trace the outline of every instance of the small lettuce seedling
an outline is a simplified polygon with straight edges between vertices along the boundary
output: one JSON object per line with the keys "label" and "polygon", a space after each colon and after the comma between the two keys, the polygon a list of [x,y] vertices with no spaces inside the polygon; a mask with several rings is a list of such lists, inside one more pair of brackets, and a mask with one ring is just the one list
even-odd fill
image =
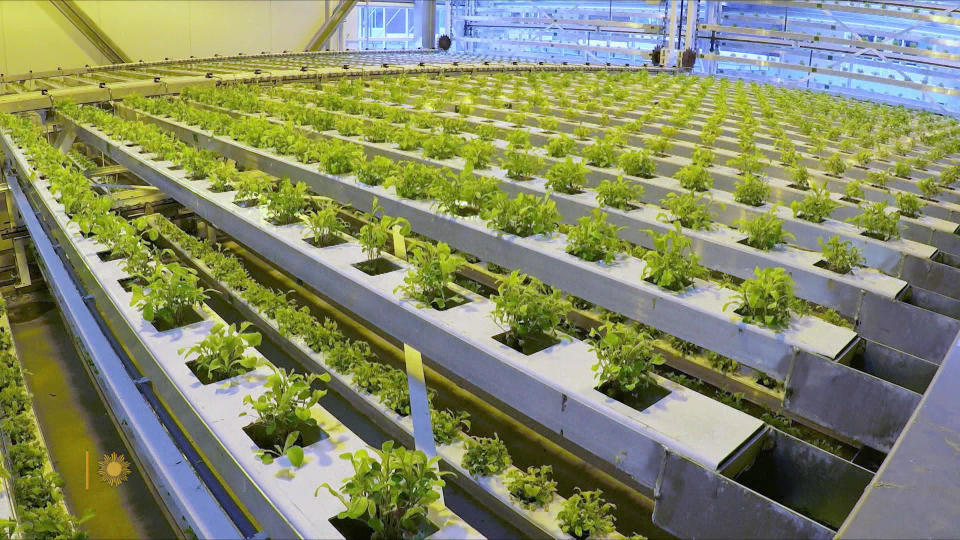
{"label": "small lettuce seedling", "polygon": [[665,221],[675,221],[684,227],[696,230],[710,230],[714,223],[709,211],[712,199],[705,199],[694,192],[684,192],[679,195],[669,192],[666,197],[660,201],[660,205],[671,213],[670,214],[662,213],[658,215],[658,219]]}
{"label": "small lettuce seedling", "polygon": [[478,437],[471,437],[466,439],[466,452],[462,460],[461,464],[471,476],[478,477],[495,475],[501,473],[511,464],[512,460],[506,447],[495,433],[494,438]]}
{"label": "small lettuce seedling", "polygon": [[379,450],[373,449],[377,456],[372,458],[365,450],[342,454],[341,459],[350,460],[355,474],[345,479],[338,492],[325,482],[317,490],[324,488],[339,499],[346,509],[338,515],[339,518],[364,520],[373,531],[375,538],[413,538],[424,535],[420,528],[430,505],[439,500],[445,483],[443,478],[453,473],[438,470],[439,457],[428,458],[424,452],[409,450],[395,445],[394,441],[385,441]]}
{"label": "small lettuce seedling", "polygon": [[467,261],[462,257],[451,254],[451,249],[446,243],[440,242],[435,247],[429,243],[414,249],[411,254],[410,258],[413,268],[405,274],[403,284],[396,289],[402,291],[405,297],[413,299],[424,305],[443,310],[454,295],[449,292],[448,286],[452,281],[457,270]]}
{"label": "small lettuce seedling", "polygon": [[243,374],[259,365],[260,361],[259,357],[244,354],[249,349],[259,346],[261,342],[261,335],[257,332],[243,333],[250,326],[250,322],[242,322],[238,329],[236,325],[220,323],[215,324],[206,338],[189,348],[182,348],[178,350],[178,354],[189,356],[194,355],[195,370],[206,374],[206,380],[217,381]]}
{"label": "small lettuce seedling", "polygon": [[576,194],[581,192],[586,183],[587,168],[580,162],[574,162],[569,156],[565,160],[557,163],[548,170],[545,175],[548,180],[547,186],[552,189],[565,194]]}
{"label": "small lettuce seedling", "polygon": [[646,231],[652,238],[655,249],[647,252],[642,256],[646,264],[642,277],[663,288],[674,291],[680,291],[692,284],[694,279],[706,276],[707,272],[699,263],[699,256],[692,251],[690,239],[682,233],[681,225],[677,222],[674,229],[662,234],[657,233],[651,230]]}
{"label": "small lettuce seedling", "polygon": [[766,251],[789,239],[795,239],[794,235],[782,229],[783,221],[775,215],[776,206],[767,212],[749,220],[743,219],[736,220],[734,223],[747,237],[746,243],[752,247]]}
{"label": "small lettuce seedling", "polygon": [[802,201],[795,201],[791,202],[790,207],[795,217],[815,223],[820,223],[841,205],[832,199],[825,185],[811,184],[811,190]]}
{"label": "small lettuce seedling", "polygon": [[782,330],[790,324],[792,306],[794,302],[793,289],[793,280],[783,267],[773,267],[763,269],[756,268],[754,272],[756,277],[743,282],[733,299],[724,305],[724,310],[731,305],[737,305],[736,312],[740,314],[744,321],[749,324],[754,324],[776,330]]}
{"label": "small lettuce seedling", "polygon": [[862,213],[856,216],[847,219],[847,221],[855,224],[863,230],[865,235],[884,241],[894,238],[899,238],[900,234],[898,224],[901,213],[895,212],[887,212],[888,205],[887,201],[878,201],[865,206],[860,206]]}
{"label": "small lettuce seedling", "polygon": [[635,327],[619,323],[607,322],[602,328],[591,330],[592,341],[589,349],[596,354],[598,361],[592,367],[596,379],[603,385],[609,385],[613,394],[633,392],[637,387],[642,388],[655,383],[649,375],[655,366],[664,364],[665,358],[654,350],[651,337],[644,332],[639,332]]}
{"label": "small lettuce seedling", "polygon": [[611,515],[616,506],[603,500],[601,490],[589,491],[582,491],[576,487],[577,492],[565,501],[557,517],[561,530],[566,533],[577,538],[604,538],[615,531],[615,516]]}
{"label": "small lettuce seedling", "polygon": [[567,234],[567,252],[582,259],[593,262],[601,260],[608,264],[613,262],[617,254],[623,249],[624,243],[619,239],[618,232],[624,228],[607,223],[608,214],[596,208],[591,218],[586,216],[579,218],[577,225],[570,228]]}
{"label": "small lettuce seedling", "polygon": [[818,238],[818,243],[821,248],[823,256],[829,270],[842,274],[848,273],[855,267],[863,263],[864,259],[861,251],[848,241],[843,241],[837,236],[833,236],[829,241],[825,242],[820,238]]}
{"label": "small lettuce seedling", "polygon": [[506,486],[511,498],[525,508],[532,510],[543,508],[553,500],[556,492],[556,483],[552,478],[552,467],[548,465],[540,467],[530,467],[525,471],[518,469],[512,469],[507,473]]}
{"label": "small lettuce seedling", "polygon": [[625,180],[622,175],[618,175],[617,181],[604,180],[595,188],[597,201],[600,205],[615,208],[626,211],[631,209],[631,205],[638,204],[638,200],[644,194],[644,189],[641,185]]}

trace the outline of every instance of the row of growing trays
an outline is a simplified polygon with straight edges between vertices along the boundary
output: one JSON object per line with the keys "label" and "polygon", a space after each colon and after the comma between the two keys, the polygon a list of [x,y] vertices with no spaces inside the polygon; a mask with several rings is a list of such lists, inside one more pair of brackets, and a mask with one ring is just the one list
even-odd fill
{"label": "row of growing trays", "polygon": [[[187,396],[201,400],[193,404],[209,411],[204,423],[230,423],[227,414],[249,404],[260,415],[265,407],[275,407],[280,391],[293,392],[295,409],[286,415],[290,425],[281,425],[267,441],[258,421],[242,429],[258,445],[255,454],[278,478],[298,478],[312,460],[324,461],[323,449],[307,443],[328,435],[338,451],[356,446],[356,440],[315,404],[322,393],[310,388],[315,376],[304,377],[271,367],[250,348],[259,344],[260,335],[215,322],[217,316],[203,304],[204,294],[192,272],[176,263],[159,264],[155,259],[164,253],[154,251],[138,237],[150,221],[142,220],[132,228],[107,211],[110,199],[97,199],[87,188],[77,170],[62,169],[74,175],[75,184],[54,188],[58,196],[49,193],[50,184],[43,178],[37,187],[45,203],[54,207],[60,225],[66,227],[104,289],[131,289],[115,305],[136,307],[144,318],[135,327],[157,359],[171,357],[173,349],[191,359],[186,365],[193,377],[175,363],[163,368]],[[286,302],[283,296],[252,281],[237,261],[186,234],[165,219],[156,228],[193,258],[211,263],[198,262],[209,275],[221,279],[235,297],[285,339],[290,340],[312,364],[336,378],[337,388],[346,388],[373,410],[398,426],[401,432],[412,432],[405,373],[369,360],[370,348],[364,343],[346,341],[330,320],[323,323]],[[567,500],[556,494],[549,467],[535,467],[522,471],[512,466],[508,451],[500,439],[468,437],[464,432],[469,423],[464,413],[434,411],[434,430],[442,460],[473,488],[478,488],[517,516],[510,519],[531,534],[605,536],[613,532],[612,506],[604,502],[599,491],[579,491]],[[320,522],[310,523],[296,513],[282,515],[301,535],[334,534]],[[464,532],[434,507],[428,516],[435,523],[447,523],[436,535],[452,538]],[[214,430],[232,453],[242,446],[223,429]],[[355,467],[370,467],[365,454],[357,452],[350,458]],[[255,512],[277,535],[285,524],[268,522],[271,517]],[[434,489],[443,485],[426,477],[417,489]],[[207,400],[192,394],[184,388],[198,388],[200,382],[206,390]],[[154,350],[144,333],[158,337],[161,350]],[[395,449],[388,459],[399,462],[404,458],[403,449]],[[209,395],[230,396],[229,400],[211,404]],[[260,484],[273,501],[280,491]],[[309,409],[318,425],[301,422]],[[71,219],[55,209],[76,208]],[[689,392],[677,387],[679,399],[689,399]],[[323,240],[334,245],[343,242],[334,235]],[[200,310],[204,322],[188,323]],[[406,464],[412,470],[425,464],[417,460]],[[352,516],[358,505],[344,501]],[[268,391],[258,396],[257,387],[266,384]],[[287,486],[302,497],[303,487]],[[235,395],[242,390],[251,391],[250,397]],[[129,320],[134,309],[123,308]],[[247,467],[254,461],[238,458]],[[250,473],[262,483],[265,476]],[[25,175],[33,171],[24,164]]]}
{"label": "row of growing trays", "polygon": [[[417,230],[439,239],[445,239],[463,250],[504,265],[518,265],[517,261],[524,257],[524,251],[518,251],[523,246],[516,242],[510,243],[511,252],[498,247],[494,248],[487,245],[493,235],[489,232],[484,235],[470,227],[466,227],[461,234],[459,228],[452,229],[447,222],[437,223],[436,216],[429,208],[429,204],[417,203],[399,198],[394,194],[402,190],[393,185],[394,191],[385,190],[381,187],[353,183],[352,178],[340,179],[330,182],[334,177],[330,175],[319,175],[312,169],[301,165],[291,166],[289,160],[275,158],[272,154],[254,150],[231,141],[227,143],[225,139],[215,138],[205,141],[210,136],[197,130],[173,126],[168,121],[164,126],[175,132],[181,139],[189,141],[200,141],[203,137],[204,143],[200,146],[210,146],[240,163],[255,163],[257,167],[277,175],[287,175],[300,178],[309,173],[315,178],[308,179],[315,191],[338,198],[343,198],[362,207],[368,207],[373,196],[379,196],[381,201],[390,213],[405,216],[413,222]],[[537,254],[537,260],[524,266],[530,270],[530,264],[534,265],[531,272],[564,289],[571,293],[608,308],[645,321],[646,315],[638,313],[636,305],[627,300],[620,293],[621,284],[616,284],[616,293],[611,292],[600,298],[595,291],[585,290],[591,288],[582,282],[578,283],[570,283],[572,278],[568,278],[566,282],[562,281],[563,277],[551,275],[551,271],[556,272],[553,262],[545,263]],[[665,324],[673,326],[659,326],[662,330],[743,362],[749,366],[769,372],[774,377],[782,380],[785,376],[785,372],[781,370],[785,364],[771,366],[771,362],[777,362],[769,357],[759,359],[741,350],[730,351],[730,341],[718,336],[705,336],[699,332],[694,332],[687,326],[676,320]],[[292,130],[285,131],[279,126],[271,126],[265,120],[248,119],[241,121],[226,116],[199,110],[181,104],[150,100],[140,106],[165,107],[174,115],[193,114],[194,122],[198,118],[216,119],[224,126],[247,123],[250,132],[264,135],[273,130],[277,132],[270,135],[275,138],[288,137],[297,144],[307,145],[312,143]],[[546,216],[554,216],[555,212],[550,203],[535,200],[531,197],[518,197],[510,200],[501,199],[506,206],[517,205],[529,208],[527,214],[543,213],[543,209],[547,210]],[[377,177],[377,167],[383,173],[390,173],[390,163],[374,160],[366,163],[359,171],[360,178],[367,178],[366,183],[379,184],[384,178],[375,181],[368,180]],[[683,254],[686,247],[681,235],[667,232],[668,237],[663,240],[673,249],[673,259],[684,261]],[[348,163],[347,168],[353,167],[349,163],[351,154],[354,150],[341,148],[329,154],[338,156],[329,163],[334,167],[343,167],[342,163]],[[612,227],[603,222],[602,216],[577,227],[575,230],[587,230],[591,227],[607,232],[607,238],[611,239]],[[898,428],[883,437],[866,439],[877,446],[884,447],[892,442]],[[431,178],[430,169],[421,167],[410,166],[405,169],[412,173],[411,176],[423,174],[429,184]],[[230,176],[229,172],[224,175],[215,175],[215,189],[225,189],[230,183],[222,184],[222,179]],[[521,231],[527,234],[550,232],[554,229],[552,225],[548,228]],[[720,324],[737,324],[729,319],[729,315],[722,315]],[[826,274],[830,272],[813,266],[814,260],[807,262],[814,271]],[[842,352],[850,352],[849,350],[826,352],[834,359]],[[908,393],[903,395],[908,406],[915,398]],[[467,207],[471,206],[477,211],[475,201],[463,201]],[[245,197],[244,189],[241,185],[237,196],[241,199]],[[890,295],[894,296],[903,285],[901,281]],[[532,222],[525,227],[534,227],[543,226],[542,223]],[[617,249],[615,238],[613,243],[608,242],[604,245]],[[667,295],[683,303],[684,299],[675,295]],[[516,210],[504,209],[500,214],[505,214]],[[863,441],[862,433],[852,437]],[[681,282],[670,284],[682,289]],[[487,191],[494,187],[487,181]],[[466,233],[475,236],[472,240],[466,237]],[[248,156],[246,152],[255,152],[254,157]],[[472,189],[477,194],[482,194],[482,190]],[[460,227],[460,219],[452,222]],[[672,239],[676,239],[680,243],[674,246]],[[511,182],[505,181],[500,185],[507,186]],[[481,179],[478,184],[473,182],[474,186],[485,183]],[[588,265],[587,268],[596,269],[596,265]],[[901,303],[893,303],[892,305],[903,307]],[[781,361],[790,357],[781,355]],[[221,179],[221,184],[217,185],[217,177]],[[908,414],[907,410],[895,414]],[[649,258],[654,261],[656,253]],[[657,221],[648,218],[651,224]],[[752,333],[761,329],[750,329]],[[879,278],[890,279],[878,274]],[[859,296],[860,287],[855,290]],[[657,328],[657,322],[650,325]],[[673,272],[672,268],[667,268],[668,272]],[[346,153],[346,159],[340,158]],[[666,262],[660,266],[669,266]],[[617,271],[618,267],[610,270]],[[723,307],[716,304],[716,308]],[[843,345],[840,349],[847,349]],[[470,242],[469,246],[463,243]],[[782,338],[777,337],[775,342]],[[433,178],[438,178],[434,173]],[[619,269],[624,268],[621,264]],[[848,335],[853,336],[851,331]]]}
{"label": "row of growing trays", "polygon": [[[893,271],[902,265],[902,254],[892,249],[891,242],[883,243],[856,234],[841,224],[832,229],[800,220],[793,220],[807,229],[792,228],[801,237],[819,239],[838,231],[847,242],[835,238],[827,243],[826,262],[817,254],[782,246],[767,252],[780,239],[772,234],[781,229],[771,211],[757,214],[750,224],[749,235],[722,228],[718,231],[692,230],[707,228],[710,218],[701,211],[678,222],[692,227],[684,232],[693,238],[708,267],[742,278],[752,277],[755,266],[786,266],[798,281],[798,294],[803,298],[837,310],[846,317],[856,318],[862,305],[860,296],[864,290],[887,299],[896,297],[904,288],[904,282],[864,269],[853,269],[859,259],[858,248],[851,249],[851,241],[863,246],[870,263]],[[548,180],[515,181],[510,170],[492,168],[487,176],[476,179],[464,170],[474,167],[490,167],[489,158],[477,159],[468,149],[476,140],[460,148],[467,159],[430,159],[427,152],[419,153],[402,140],[396,144],[368,142],[357,136],[345,137],[329,132],[320,134],[308,128],[301,128],[307,135],[358,143],[371,155],[384,155],[392,159],[416,160],[449,169],[461,174],[460,184],[473,186],[461,190],[476,192],[481,185],[492,191],[494,182],[507,192],[546,196],[551,188],[571,192],[582,191],[571,195],[549,193],[567,223],[576,223],[578,218],[591,215],[604,203],[612,222],[626,227],[618,233],[621,238],[652,249],[655,245],[646,228],[670,235],[670,226],[657,220],[663,212],[648,205],[633,210],[641,191],[619,179],[602,181],[595,192],[581,188],[586,169],[569,161],[559,162],[548,174]],[[253,91],[225,90],[222,95],[201,90],[190,94],[206,101],[246,100],[242,108],[251,109],[260,106],[288,118],[308,123],[311,107],[279,106],[286,114],[277,111],[272,100],[261,100]],[[231,120],[224,115],[156,100],[131,100],[143,110],[166,114],[224,132],[223,124]],[[865,332],[869,337],[888,344],[894,338],[896,346],[931,361],[938,361],[948,343],[932,346],[938,340],[916,339],[912,348],[900,342],[903,337],[871,333],[869,324]],[[407,194],[412,198],[424,198],[423,193],[440,199],[439,206],[449,213],[456,212],[455,204],[475,208],[473,201],[459,200],[451,190],[430,191],[428,186],[420,186],[419,193]],[[359,174],[368,183],[381,183],[390,173],[390,163],[380,156],[360,169]],[[643,168],[644,156],[636,152],[625,152],[620,159],[631,173],[637,167]],[[671,193],[669,182],[659,182],[655,179],[641,179],[650,190]],[[677,195],[665,199],[666,206],[679,201],[683,207],[694,203],[693,196]],[[184,140],[197,140],[198,132],[180,132]],[[165,126],[166,121],[149,116],[143,117]],[[262,134],[270,128],[251,127],[251,131]],[[531,232],[550,232],[548,225]],[[929,248],[920,255],[932,255],[934,250]],[[400,186],[400,194],[413,191]],[[288,98],[301,94],[283,92]],[[252,141],[255,146],[264,146],[264,142]],[[250,124],[264,121],[250,118]],[[470,196],[483,196],[482,190]]]}
{"label": "row of growing trays", "polygon": [[[673,175],[686,164],[684,176],[692,173],[707,174],[693,167],[698,164],[709,169],[715,159],[722,157],[729,167],[715,167],[713,172],[719,188],[732,192],[737,189],[739,177],[745,174],[760,176],[765,172],[778,181],[770,185],[775,200],[788,204],[803,198],[802,190],[809,190],[811,179],[828,183],[840,192],[834,199],[834,217],[841,219],[854,217],[854,208],[849,206],[849,200],[884,200],[901,204],[907,217],[916,218],[923,203],[914,193],[920,192],[931,202],[947,185],[957,180],[960,169],[955,166],[943,172],[939,183],[931,177],[915,182],[892,179],[887,171],[868,171],[864,168],[848,168],[845,159],[839,153],[822,160],[828,165],[823,169],[834,176],[816,175],[813,179],[805,167],[819,165],[813,157],[800,154],[783,130],[773,144],[782,150],[756,141],[755,124],[743,122],[738,139],[713,134],[708,138],[704,129],[700,135],[702,144],[696,148],[693,143],[697,140],[692,130],[688,120],[676,118],[659,126],[656,111],[649,111],[639,119],[616,119],[598,123],[597,117],[589,115],[578,122],[561,121],[552,116],[537,116],[540,125],[552,129],[534,131],[541,144],[546,144],[546,135],[557,130],[574,134],[583,141],[598,135],[607,135],[588,148],[603,161],[602,142],[608,141],[615,146],[621,141],[653,150],[662,174]],[[487,118],[463,116],[472,124],[489,122],[490,118],[506,120],[513,129],[531,122],[527,114],[509,109],[486,109]],[[956,228],[956,223],[943,223],[924,216],[923,231],[904,230],[907,237],[929,242],[931,228],[952,233]],[[956,206],[949,203],[940,203],[948,207],[931,206],[927,211],[942,218],[956,218]],[[869,180],[870,184],[847,182],[839,178],[846,170],[855,177]],[[905,161],[893,166],[898,176],[909,176],[910,165]],[[441,106],[442,110],[456,109],[462,112],[469,110],[467,104]],[[779,157],[784,168],[766,166],[763,162]],[[885,191],[887,183],[909,192],[891,194]],[[582,151],[585,143],[568,140],[571,150]],[[661,132],[663,136],[641,138],[639,132],[651,134]],[[700,105],[695,101],[687,104],[687,114]],[[711,186],[707,185],[691,180],[695,188],[700,190]],[[656,157],[666,155],[669,150],[676,155],[668,160]],[[616,128],[603,127],[615,121],[622,127]],[[947,151],[942,149],[936,153],[941,160]],[[739,155],[721,148],[740,149]],[[946,248],[958,249],[956,244],[947,244]],[[370,95],[377,96],[376,90],[370,89]],[[947,193],[955,201],[957,195]],[[857,154],[863,159],[864,150]],[[746,184],[743,190],[753,186]]]}
{"label": "row of growing trays", "polygon": [[[498,153],[503,155],[508,174],[514,177],[525,178],[543,166],[543,160],[562,166],[557,172],[563,180],[558,189],[575,192],[587,181],[595,185],[604,180],[613,180],[617,175],[607,167],[614,164],[617,148],[608,146],[599,150],[600,157],[581,161],[599,163],[605,167],[590,166],[586,172],[560,160],[575,147],[555,152],[551,144],[547,151],[531,152],[521,147],[529,147],[529,136],[525,135],[519,143],[510,142],[505,149],[502,142],[497,145],[472,140],[470,145],[464,145],[454,135],[442,134],[427,138],[426,143],[431,147],[424,153],[432,157],[448,157],[460,145],[469,162],[474,166],[483,165]],[[743,198],[736,190],[732,200],[728,193],[713,190],[712,195],[721,203],[738,206],[729,211],[714,209],[719,218],[730,224],[736,221],[738,214],[749,213],[754,216],[762,213],[758,207],[770,191],[770,186],[755,178],[744,188]],[[346,122],[335,123],[332,118],[322,118],[287,107],[285,112],[281,104],[262,105],[275,114],[303,122],[304,113],[320,131],[337,127],[343,132],[377,141],[384,141],[384,120],[365,133],[360,125],[345,127]],[[689,166],[682,177],[691,179],[685,182],[673,183],[676,187],[635,177],[630,180],[652,188],[650,194],[642,194],[644,202],[656,201],[656,196],[666,192],[683,194],[685,185],[705,192],[713,181],[705,166]],[[819,190],[795,204],[799,215],[816,224],[843,204]],[[898,214],[889,214],[879,207],[871,207],[864,218],[859,218],[875,236],[887,239],[899,233],[890,231],[891,223],[895,231]],[[817,249],[817,236],[826,236],[829,231],[807,230],[811,226],[791,220],[787,228],[799,237],[796,243],[808,249]],[[654,157],[639,152],[626,152],[632,160],[631,170],[643,176],[652,176],[658,166]],[[413,149],[420,145],[416,138],[423,136],[413,128],[397,131],[397,143],[401,149]],[[867,263],[892,272],[899,266],[899,258],[887,256],[880,260],[867,249]],[[323,101],[321,96],[300,95],[296,92],[277,90],[284,98],[317,103]],[[498,129],[494,124],[473,124],[480,138],[492,138]],[[447,119],[436,117],[431,125],[426,119],[435,117],[429,114],[410,115],[408,111],[401,111],[416,122],[422,121],[428,126],[438,126]],[[856,233],[853,228],[841,228],[842,234],[859,245],[870,240]],[[664,203],[675,208],[695,212],[691,207],[690,195],[686,198]],[[905,229],[909,236],[915,232],[924,240],[929,241],[933,231],[921,226]],[[933,250],[914,249],[922,257]],[[781,207],[778,212],[785,217],[790,212]],[[385,107],[374,104],[367,112]],[[891,251],[876,241],[880,250]],[[946,228],[956,228],[955,224],[946,224]],[[483,134],[484,128],[494,133]],[[893,242],[908,247],[908,243]],[[741,205],[740,200],[751,203]],[[387,133],[392,128],[386,124]],[[471,157],[477,153],[481,155],[476,158]],[[876,216],[887,219],[876,220]],[[592,147],[602,146],[599,142]],[[510,148],[515,145],[522,149]],[[577,144],[567,139],[571,145]]]}
{"label": "row of growing trays", "polygon": [[[167,259],[168,253],[153,249],[140,230],[109,211],[111,199],[97,196],[84,176],[65,162],[28,120],[2,119],[21,149],[14,152],[20,174],[33,180],[33,187],[44,212],[63,235],[71,262],[85,266],[108,302],[107,313],[116,311],[129,328],[127,334],[155,363],[143,367],[182,424],[193,428],[190,434],[269,536],[338,538],[338,519],[365,518],[374,529],[382,528],[388,536],[419,533],[447,538],[479,537],[479,533],[445,508],[439,499],[443,481],[435,459],[388,444],[372,456],[360,439],[317,404],[325,392],[317,384],[329,380],[329,375],[302,375],[275,367],[255,350],[260,335],[225,325],[204,302],[206,295],[193,271]],[[351,349],[333,325],[325,325],[327,345]],[[410,484],[390,486],[379,477],[381,471],[404,475]],[[335,510],[342,502],[346,510],[338,516]],[[303,504],[316,496],[316,503]]]}
{"label": "row of growing trays", "polygon": [[0,412],[0,473],[0,535],[9,538],[18,537],[44,539],[63,538],[70,539],[84,537],[79,525],[83,522],[70,514],[63,496],[59,475],[53,469],[52,462],[33,409],[31,395],[27,387],[8,319],[6,301],[0,296]]}
{"label": "row of growing trays", "polygon": [[[754,174],[764,171],[763,160],[779,157],[785,169],[770,167],[769,174],[805,187],[809,180],[805,168],[818,166],[823,144],[815,149],[816,157],[798,152],[787,131],[775,123],[776,140],[757,135],[758,127],[755,120],[742,121],[737,138],[729,136],[733,131],[721,132],[718,127],[726,112],[715,113],[703,126],[689,116],[701,107],[704,95],[702,90],[693,100],[683,104],[685,109],[666,121],[662,120],[658,108],[644,112],[618,110],[619,117],[578,112],[572,108],[558,115],[569,120],[559,120],[546,109],[547,116],[540,114],[532,116],[514,109],[479,107],[479,111],[491,118],[505,118],[515,125],[522,125],[536,119],[540,126],[575,134],[585,137],[604,131],[614,123],[613,131],[627,129],[633,133],[664,134],[643,142],[643,146],[665,150],[669,148],[676,153],[688,156],[696,150],[691,147],[699,138],[702,152],[707,148],[715,148],[722,156],[729,150],[740,150],[740,155],[727,154],[739,166]],[[852,195],[867,190],[871,198],[884,197],[892,203],[894,198],[882,191],[887,183],[929,197],[937,196],[943,188],[931,178],[923,179],[916,184],[890,177],[887,171],[866,171],[874,153],[870,150],[847,151],[847,145],[841,144],[841,152],[823,159],[824,169],[839,177],[846,170],[856,178],[869,180],[869,186],[859,181],[850,188]],[[929,163],[943,158],[947,151],[939,147],[911,159],[898,162],[891,170],[899,177],[909,177],[912,165]],[[475,96],[452,98],[447,94],[444,107],[464,111],[472,111],[477,108],[474,102],[491,103],[493,98]],[[953,183],[959,171],[954,167],[943,176],[946,184]],[[911,148],[898,140],[893,146],[906,155]],[[915,208],[919,202],[916,198],[906,198],[904,203]],[[370,88],[370,94],[379,101],[384,93]],[[763,113],[766,119],[776,116],[770,108]],[[393,95],[391,100],[405,101],[404,95]],[[414,106],[425,106],[422,95]],[[703,128],[698,136],[693,131],[699,124]],[[657,92],[655,88],[645,99],[650,100]],[[455,88],[462,93],[470,81],[466,84]],[[855,161],[860,168],[848,168]],[[426,104],[436,105],[436,101],[425,100]],[[639,137],[632,136],[634,143],[640,143]],[[872,162],[879,167],[881,162]],[[932,163],[933,170],[939,168]]]}
{"label": "row of growing trays", "polygon": [[[894,154],[905,156],[915,153],[928,163],[943,158],[939,149],[928,149],[917,143],[932,144],[943,142],[943,128],[956,128],[956,121],[927,113],[917,114],[881,105],[868,106],[862,102],[852,103],[827,95],[750,84],[755,99],[749,97],[741,80],[735,86],[735,112],[727,112],[728,80],[721,80],[711,102],[705,101],[714,80],[662,74],[653,78],[641,72],[610,74],[591,78],[580,74],[581,85],[572,74],[528,74],[521,87],[513,84],[513,94],[508,98],[500,98],[507,75],[471,79],[459,77],[431,81],[434,88],[424,88],[421,81],[385,80],[376,94],[377,101],[404,103],[411,92],[418,96],[413,105],[419,108],[439,100],[457,106],[472,107],[479,101],[500,109],[506,109],[522,118],[533,109],[574,122],[584,119],[599,126],[583,126],[586,131],[639,119],[644,123],[704,126],[698,138],[691,133],[678,133],[674,135],[694,142],[699,139],[709,147],[722,134],[731,145],[720,144],[736,151],[742,141],[735,135],[747,125],[758,141],[774,146],[779,138],[818,148],[819,155],[829,143],[836,143],[840,150],[866,162],[865,151],[882,160]],[[759,108],[770,128],[759,127],[754,118],[753,107]],[[543,85],[551,86],[552,100],[543,95]],[[526,120],[546,121],[550,116],[536,115]],[[675,105],[677,110],[672,117],[663,122],[665,115]],[[679,104],[675,101],[692,90],[692,95]],[[769,103],[771,94],[777,103],[776,111]],[[672,86],[680,86],[664,98]],[[447,88],[441,96],[436,88]]]}
{"label": "row of growing trays", "polygon": [[[381,225],[360,231],[361,246],[348,244],[310,251],[301,225],[274,225],[268,218],[290,223],[305,207],[305,187],[286,182],[265,197],[263,207],[242,208],[233,201],[257,195],[241,185],[234,193],[211,190],[215,182],[188,179],[188,175],[142,156],[143,152],[112,144],[100,129],[76,125],[80,137],[93,147],[103,151],[141,177],[156,185],[244,244],[272,259],[308,284],[394,336],[419,348],[429,357],[544,425],[626,472],[633,482],[651,490],[660,471],[649,462],[650,453],[663,452],[660,442],[713,469],[760,427],[759,423],[703,397],[663,381],[670,392],[653,406],[638,411],[595,391],[588,345],[570,338],[529,356],[514,349],[542,340],[554,343],[547,335],[566,307],[554,297],[517,285],[517,296],[506,295],[500,302],[538,306],[529,319],[479,298],[441,312],[429,304],[444,296],[449,275],[416,302],[405,300],[398,288],[404,281],[404,273],[396,270],[378,274],[379,267],[391,263],[403,269],[404,264],[379,254],[388,237],[391,218],[377,222]],[[194,176],[204,177],[214,166],[216,175],[236,176],[238,172],[225,162],[200,163],[211,157],[179,143],[153,128],[123,121],[97,110],[67,108],[68,113],[92,120],[179,163]],[[705,429],[717,438],[705,445],[702,439],[705,427],[697,421],[695,429],[688,425],[699,414],[708,414],[718,425]],[[642,335],[617,326],[610,329],[631,337],[633,348],[643,343]],[[559,382],[551,366],[562,356],[569,365]],[[440,247],[430,255],[439,266],[450,266],[450,259]],[[508,243],[551,245],[543,239],[513,238]],[[773,331],[739,325],[751,335],[774,336]],[[714,305],[733,295],[711,287]],[[555,261],[572,262],[560,244],[554,252]],[[635,378],[643,365],[616,372]],[[499,311],[507,333],[488,315]],[[835,332],[846,332],[848,342],[854,333],[833,326]],[[378,275],[366,278],[361,268]],[[329,271],[329,276],[314,270],[319,267]],[[592,270],[603,265],[581,265]],[[829,324],[813,323],[829,330]],[[632,265],[642,271],[639,260]],[[383,190],[384,202],[391,195]],[[503,381],[516,381],[517,388]]]}

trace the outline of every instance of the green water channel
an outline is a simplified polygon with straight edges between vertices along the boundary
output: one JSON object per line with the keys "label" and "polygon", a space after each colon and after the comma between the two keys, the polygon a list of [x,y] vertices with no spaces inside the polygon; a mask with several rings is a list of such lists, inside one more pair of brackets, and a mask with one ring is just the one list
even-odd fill
{"label": "green water channel", "polygon": [[25,372],[26,383],[33,396],[33,405],[55,469],[62,476],[65,499],[71,511],[79,517],[90,511],[94,516],[82,525],[92,538],[174,538],[176,534],[167,520],[165,512],[154,496],[136,465],[132,465],[128,479],[114,488],[97,477],[98,463],[106,453],[123,454],[128,462],[132,461],[131,455],[86,371],[61,318],[59,310],[47,293],[11,301],[9,317],[17,350]]}

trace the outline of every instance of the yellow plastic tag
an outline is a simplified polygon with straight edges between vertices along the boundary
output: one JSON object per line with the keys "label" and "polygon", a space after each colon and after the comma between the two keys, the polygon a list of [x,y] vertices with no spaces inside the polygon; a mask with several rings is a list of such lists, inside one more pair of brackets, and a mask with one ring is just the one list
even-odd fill
{"label": "yellow plastic tag", "polygon": [[401,228],[399,225],[392,228],[393,234],[394,253],[397,258],[405,259],[406,257],[405,238],[401,232]]}
{"label": "yellow plastic tag", "polygon": [[412,375],[417,380],[424,381],[424,374],[422,366],[422,360],[421,353],[417,350],[406,344],[404,344],[404,352],[407,371],[408,375]]}

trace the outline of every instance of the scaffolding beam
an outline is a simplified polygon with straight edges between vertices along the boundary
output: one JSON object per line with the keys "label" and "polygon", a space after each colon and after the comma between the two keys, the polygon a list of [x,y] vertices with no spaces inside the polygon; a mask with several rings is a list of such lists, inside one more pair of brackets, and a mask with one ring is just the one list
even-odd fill
{"label": "scaffolding beam", "polygon": [[[308,43],[305,49],[308,52],[321,50],[326,46],[330,38],[356,4],[356,0],[340,0],[332,13],[326,19],[321,26]],[[329,3],[332,0],[325,0]]]}
{"label": "scaffolding beam", "polygon": [[49,0],[58,11],[75,27],[112,63],[128,63],[132,61],[130,57],[124,53],[94,21],[88,17],[74,0]]}

